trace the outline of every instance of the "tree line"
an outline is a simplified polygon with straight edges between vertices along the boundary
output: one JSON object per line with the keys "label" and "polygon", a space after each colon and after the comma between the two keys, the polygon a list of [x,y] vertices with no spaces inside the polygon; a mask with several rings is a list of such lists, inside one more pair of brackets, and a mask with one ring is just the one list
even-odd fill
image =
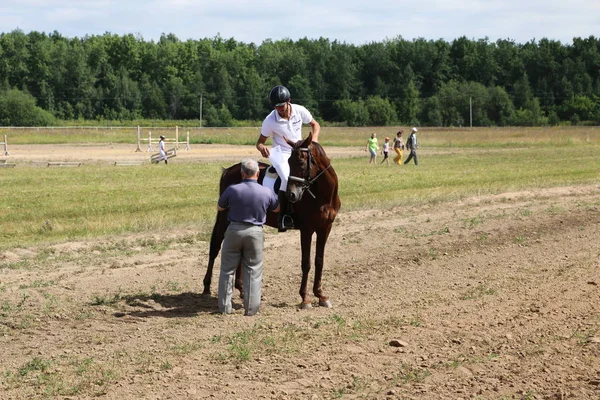
{"label": "tree line", "polygon": [[582,124],[600,123],[600,40],[593,36],[573,39],[572,43],[543,39],[520,44],[508,39],[497,40],[458,38],[453,41],[397,38],[357,45],[327,39],[267,40],[258,45],[219,37],[182,41],[172,34],[163,34],[158,41],[146,41],[140,36],[107,34],[68,38],[57,32],[47,33],[14,31],[0,34],[0,125],[50,125],[59,120],[128,120],[149,119],[198,120],[201,112],[204,126],[224,126],[261,121],[269,111],[267,95],[271,87],[281,83],[289,88],[294,102],[305,105],[319,120],[353,126],[401,124],[440,126],[480,126]]}

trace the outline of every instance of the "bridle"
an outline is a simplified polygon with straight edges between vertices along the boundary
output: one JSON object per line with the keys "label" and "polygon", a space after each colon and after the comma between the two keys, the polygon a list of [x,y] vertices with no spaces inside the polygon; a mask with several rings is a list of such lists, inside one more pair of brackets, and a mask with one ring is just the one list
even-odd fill
{"label": "bridle", "polygon": [[300,183],[301,187],[300,198],[304,192],[304,191],[308,191],[313,198],[316,198],[315,194],[310,190],[310,186],[326,171],[331,167],[331,163],[324,169],[322,170],[313,178],[310,177],[311,167],[312,164],[316,164],[313,156],[311,151],[309,147],[303,147],[295,149],[298,151],[307,152],[307,165],[305,177],[303,178],[298,177],[290,175],[288,178],[288,180]]}

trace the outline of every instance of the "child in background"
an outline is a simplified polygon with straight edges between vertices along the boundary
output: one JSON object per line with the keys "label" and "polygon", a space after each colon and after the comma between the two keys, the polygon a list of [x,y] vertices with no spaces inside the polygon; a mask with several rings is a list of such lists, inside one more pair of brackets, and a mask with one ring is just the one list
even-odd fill
{"label": "child in background", "polygon": [[382,165],[385,161],[388,166],[389,166],[389,151],[390,139],[389,137],[385,137],[385,141],[383,145],[382,153],[384,157],[384,158],[381,163]]}

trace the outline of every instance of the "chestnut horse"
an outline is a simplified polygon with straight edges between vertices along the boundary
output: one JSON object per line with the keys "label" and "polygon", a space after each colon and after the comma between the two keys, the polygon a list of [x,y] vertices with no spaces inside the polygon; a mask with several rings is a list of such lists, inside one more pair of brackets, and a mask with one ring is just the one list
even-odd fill
{"label": "chestnut horse", "polygon": [[[312,293],[319,299],[319,306],[332,307],[331,302],[323,293],[321,284],[324,261],[324,251],[333,223],[341,205],[338,193],[338,179],[329,159],[323,149],[317,142],[312,142],[312,132],[307,139],[295,143],[288,141],[292,148],[292,153],[289,159],[290,173],[286,194],[293,210],[294,228],[300,230],[302,279],[299,293],[302,299],[300,308],[311,308],[311,299],[307,292],[308,278],[311,267],[310,259],[312,236],[316,233],[315,275]],[[210,288],[214,263],[219,252],[228,224],[226,210],[218,212],[211,237],[210,244],[208,269],[204,278],[204,295],[210,295]],[[230,185],[241,182],[241,167],[239,163],[224,170],[221,177],[219,193],[221,193]],[[267,218],[267,225],[277,227],[277,213],[268,213]],[[259,183],[262,183],[268,164],[260,163]],[[240,267],[236,273],[235,287],[242,291]]]}

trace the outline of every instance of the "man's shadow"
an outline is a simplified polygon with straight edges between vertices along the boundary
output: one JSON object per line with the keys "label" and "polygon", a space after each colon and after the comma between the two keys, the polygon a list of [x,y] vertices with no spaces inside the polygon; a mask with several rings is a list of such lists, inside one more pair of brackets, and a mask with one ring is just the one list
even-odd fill
{"label": "man's shadow", "polygon": [[121,298],[129,306],[144,309],[127,312],[120,312],[114,313],[114,316],[119,317],[129,316],[143,318],[153,317],[174,318],[191,317],[196,316],[202,313],[218,313],[218,302],[216,297],[199,294],[199,293],[186,292],[178,294],[162,294],[154,293],[150,295],[140,295],[122,296]]}

